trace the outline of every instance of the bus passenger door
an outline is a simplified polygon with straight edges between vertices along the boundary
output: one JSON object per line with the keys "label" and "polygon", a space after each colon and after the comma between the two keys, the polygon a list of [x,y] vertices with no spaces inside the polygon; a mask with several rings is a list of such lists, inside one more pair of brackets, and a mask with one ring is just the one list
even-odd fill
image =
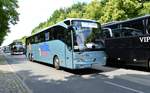
{"label": "bus passenger door", "polygon": [[65,52],[66,56],[65,60],[66,58],[66,67],[72,69],[73,67],[73,50],[72,45],[73,39],[73,35],[72,31],[68,31],[70,30],[66,31],[65,40],[66,38],[66,47]]}

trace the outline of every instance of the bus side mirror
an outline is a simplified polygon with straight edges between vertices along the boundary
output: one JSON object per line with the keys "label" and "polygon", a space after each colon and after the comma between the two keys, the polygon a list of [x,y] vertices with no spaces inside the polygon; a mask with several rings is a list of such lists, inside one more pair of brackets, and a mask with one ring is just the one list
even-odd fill
{"label": "bus side mirror", "polygon": [[73,28],[74,27],[70,26],[69,25],[68,30],[73,30]]}

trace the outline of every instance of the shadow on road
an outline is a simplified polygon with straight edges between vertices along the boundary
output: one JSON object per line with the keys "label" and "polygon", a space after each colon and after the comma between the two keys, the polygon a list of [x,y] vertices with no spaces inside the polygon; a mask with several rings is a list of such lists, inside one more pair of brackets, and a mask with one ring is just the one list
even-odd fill
{"label": "shadow on road", "polygon": [[[28,86],[32,91],[34,93],[67,93],[125,93],[127,92],[123,92],[121,88],[115,88],[115,90],[114,91],[114,87],[109,87],[109,90],[106,86],[103,81],[102,76],[97,75],[93,74],[87,75],[78,75],[74,74],[61,77],[63,78],[44,75],[36,75],[31,71],[22,70],[22,71],[17,72],[18,74],[21,73],[25,73],[24,76],[19,75],[21,78]],[[137,76],[145,77],[149,78],[150,76],[150,75],[144,75],[130,74],[136,77]],[[142,88],[143,87],[139,87],[140,91],[141,90],[147,91],[145,90],[149,88],[147,85],[146,87]],[[106,80],[111,81],[109,80],[114,80],[108,78],[104,80]],[[131,83],[127,81],[126,83],[128,86],[128,82],[129,84]],[[128,74],[126,74],[120,76],[124,76],[123,77],[127,75]],[[145,92],[143,93],[147,93],[149,92]]]}
{"label": "shadow on road", "polygon": [[145,67],[138,66],[126,65],[110,65],[106,67],[114,67],[120,69],[121,68],[134,70],[142,71],[146,72],[150,72],[150,70],[149,70]]}
{"label": "shadow on road", "polygon": [[4,56],[3,56],[8,63],[11,64],[18,64],[26,62],[28,62],[28,60],[27,60],[25,55],[14,55],[8,54],[4,54]]}
{"label": "shadow on road", "polygon": [[[101,88],[99,91],[100,86],[95,86],[98,85],[103,82],[101,81],[103,80],[100,80],[98,76],[92,75],[87,76],[89,77],[84,77],[81,75],[73,75],[65,76],[62,78],[60,78],[42,75],[33,75],[35,74],[31,72],[33,71],[20,71],[16,73],[25,73],[25,75],[27,76],[23,77],[20,75],[19,75],[21,78],[28,86],[32,91],[34,93],[51,93],[49,92],[54,93],[106,93],[104,92],[108,89],[105,87],[101,87]],[[111,93],[115,93],[118,91],[115,91]]]}
{"label": "shadow on road", "polygon": [[[102,70],[90,69],[91,68],[83,69],[76,69],[78,70],[69,69],[62,67],[59,69],[73,74],[80,75],[84,75],[93,74],[97,74],[103,72]],[[34,63],[37,63],[47,66],[54,68],[54,66],[50,64],[45,63],[37,61],[34,61]]]}
{"label": "shadow on road", "polygon": [[[72,70],[64,68],[61,68],[61,70],[56,70],[52,68],[50,68],[54,66],[51,65],[39,62],[33,62],[40,64],[45,66],[43,66],[35,67],[39,69],[29,70],[25,70],[21,69],[18,71],[16,71],[17,74],[21,79],[23,81],[26,83],[33,93],[76,93],[125,93],[127,92],[123,92],[121,88],[117,88],[111,87],[104,83],[105,80],[111,81],[116,80],[118,80],[118,77],[120,77],[127,80],[125,84],[127,84],[126,86],[128,86],[128,82],[129,83],[133,82],[143,84],[143,85],[146,84],[148,85],[143,88],[144,87],[139,87],[139,91],[140,90],[146,91],[146,89],[148,90],[150,83],[149,79],[150,77],[150,73],[140,73],[138,72],[128,73],[129,70],[125,70],[127,71],[124,73],[124,69],[119,69],[120,67],[118,69],[114,69],[104,72],[106,71],[100,70],[90,69]],[[15,63],[18,64],[22,62],[21,60],[27,60],[23,57],[17,56],[13,56],[13,60],[17,60],[19,62]],[[107,77],[102,75],[103,73],[109,77],[109,75],[113,76],[113,78],[107,78]],[[49,68],[45,70],[42,68],[46,66],[48,66]],[[146,79],[145,82],[144,82],[140,80]],[[11,61],[12,57],[8,60]],[[145,93],[149,93],[149,91],[147,92],[143,92]],[[16,64],[14,63],[12,62],[12,64]],[[24,67],[28,67],[28,64],[27,66]],[[48,72],[45,71],[49,70],[48,71]],[[33,65],[35,64],[30,64]],[[37,66],[39,65],[34,65]],[[108,89],[109,87],[109,91]]]}

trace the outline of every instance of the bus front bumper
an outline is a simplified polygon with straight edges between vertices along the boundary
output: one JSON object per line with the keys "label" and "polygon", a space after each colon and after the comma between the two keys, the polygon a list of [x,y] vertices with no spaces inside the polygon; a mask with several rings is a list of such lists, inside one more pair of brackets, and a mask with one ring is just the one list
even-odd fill
{"label": "bus front bumper", "polygon": [[94,65],[98,64],[99,65],[103,65],[102,66],[106,64],[106,61],[102,61],[104,62],[77,62],[74,64],[74,68],[77,69],[83,69],[88,68],[92,68],[92,65],[96,64]]}
{"label": "bus front bumper", "polygon": [[19,55],[24,53],[22,52],[12,52],[12,54],[14,54]]}

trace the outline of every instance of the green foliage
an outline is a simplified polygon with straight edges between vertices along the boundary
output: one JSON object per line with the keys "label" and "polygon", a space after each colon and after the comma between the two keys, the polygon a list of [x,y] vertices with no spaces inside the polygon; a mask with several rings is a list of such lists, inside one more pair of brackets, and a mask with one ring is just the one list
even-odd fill
{"label": "green foliage", "polygon": [[86,5],[85,3],[78,3],[76,4],[75,4],[72,6],[66,9],[67,8],[60,8],[59,10],[55,10],[53,14],[52,13],[52,17],[51,15],[50,18],[45,22],[40,23],[38,26],[33,29],[31,34],[33,34],[41,30],[42,29],[57,23],[58,22],[59,22],[67,18],[74,18],[72,17],[76,18],[79,17],[77,18],[82,18],[83,16],[83,11],[85,11],[84,8]]}
{"label": "green foliage", "polygon": [[144,8],[140,10],[140,15],[150,14],[150,2],[146,2],[148,3],[144,3],[143,7]]}
{"label": "green foliage", "polygon": [[101,18],[101,22],[107,22],[112,21],[121,20],[129,18],[131,18],[139,16],[139,11],[142,7],[142,3],[140,3],[136,0],[109,0],[106,4],[104,8],[103,9],[104,14]]}
{"label": "green foliage", "polygon": [[28,36],[25,36],[20,39],[18,40],[21,41],[24,45],[27,37]]}
{"label": "green foliage", "polygon": [[102,11],[101,13],[102,9],[102,5],[100,1],[98,0],[93,0],[90,4],[85,7],[84,19],[85,18],[90,19],[99,20],[102,15]]}
{"label": "green foliage", "polygon": [[18,20],[18,15],[19,15],[17,11],[16,10],[17,7],[18,9],[17,0],[0,0],[0,45],[1,45],[3,41],[5,36],[6,36],[9,31],[9,25],[11,24],[15,25]]}
{"label": "green foliage", "polygon": [[50,18],[45,22],[40,23],[34,30],[33,28],[32,34],[37,32],[44,28],[54,24],[67,18],[80,18],[91,19],[96,20],[102,23],[110,22],[111,21],[115,21],[124,20],[126,19],[135,17],[147,14],[150,14],[150,1],[148,0],[94,0],[87,4],[85,3],[79,3],[75,4],[68,8],[62,8],[55,11],[54,12]]}

